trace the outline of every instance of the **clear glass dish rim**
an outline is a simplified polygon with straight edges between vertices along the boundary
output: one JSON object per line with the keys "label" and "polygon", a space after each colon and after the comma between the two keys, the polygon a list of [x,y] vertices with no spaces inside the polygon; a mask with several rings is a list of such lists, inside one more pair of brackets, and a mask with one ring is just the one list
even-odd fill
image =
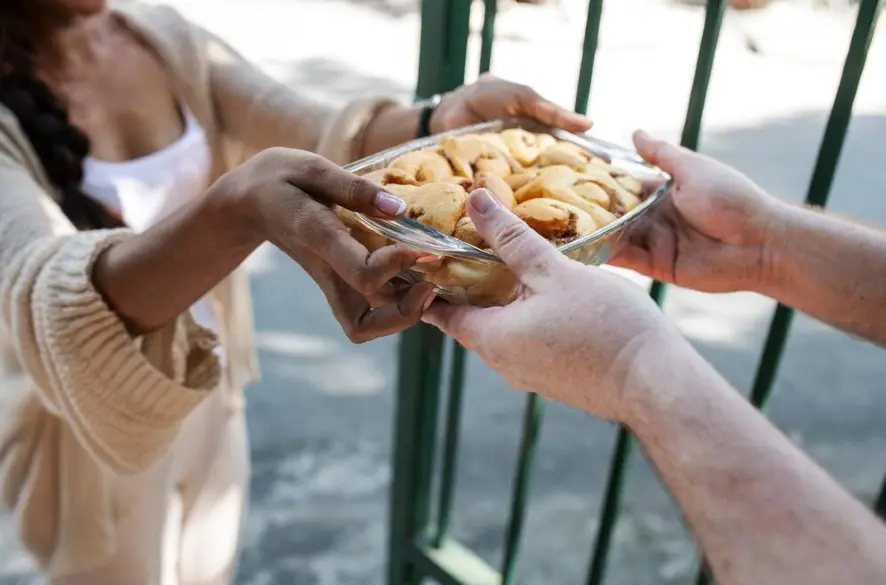
{"label": "clear glass dish rim", "polygon": [[[413,140],[345,165],[344,169],[355,174],[412,151],[438,145],[443,139],[473,133],[500,131],[511,128],[521,128],[531,131],[548,133],[556,138],[574,143],[584,149],[610,161],[623,161],[642,167],[662,180],[662,185],[647,196],[641,204],[615,221],[590,234],[561,245],[556,248],[565,254],[598,242],[622,230],[664,199],[674,183],[673,178],[663,170],[645,161],[634,151],[587,134],[577,134],[543,124],[534,120],[522,118],[508,118],[483,122],[427,137]],[[362,226],[385,238],[410,246],[422,246],[415,241],[404,241],[401,232],[415,231],[417,222],[403,218],[391,220],[370,217],[354,211],[354,216]],[[453,238],[426,226],[419,226],[423,232],[441,241],[440,249],[435,250],[427,249],[428,253],[482,262],[504,263],[498,256],[459,240],[459,249],[446,249],[441,240]]]}

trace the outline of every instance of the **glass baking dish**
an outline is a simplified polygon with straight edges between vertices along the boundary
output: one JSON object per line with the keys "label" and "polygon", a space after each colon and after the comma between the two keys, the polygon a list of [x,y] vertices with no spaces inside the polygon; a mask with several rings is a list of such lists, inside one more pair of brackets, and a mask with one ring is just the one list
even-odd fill
{"label": "glass baking dish", "polygon": [[[519,294],[520,285],[498,256],[405,217],[386,220],[348,212],[348,224],[353,234],[371,249],[391,243],[400,243],[420,252],[437,257],[437,261],[423,262],[400,274],[399,278],[407,283],[430,280],[436,284],[439,297],[453,303],[483,306],[506,305]],[[617,219],[592,233],[558,246],[560,251],[575,260],[588,265],[601,265],[616,253],[632,232],[650,219],[656,206],[666,195],[673,183],[672,178],[662,170],[643,161],[636,152],[588,135],[578,135],[525,119],[508,119],[490,121],[409,142],[365,158],[345,166],[345,170],[361,175],[388,167],[393,160],[409,152],[439,145],[446,138],[476,133],[497,132],[512,128],[521,128],[531,132],[549,134],[558,140],[569,142],[608,162],[613,169],[634,177],[642,183],[641,204]]]}

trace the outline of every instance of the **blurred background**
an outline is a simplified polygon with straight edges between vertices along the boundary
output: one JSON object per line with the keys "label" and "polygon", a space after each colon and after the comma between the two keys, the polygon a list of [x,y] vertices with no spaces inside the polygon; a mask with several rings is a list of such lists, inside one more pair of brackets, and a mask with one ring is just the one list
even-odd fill
{"label": "blurred background", "polygon": [[[238,580],[239,585],[380,583],[384,576],[397,339],[353,347],[345,340],[314,283],[270,246],[250,257],[264,379],[248,391],[253,461],[252,505]],[[767,2],[736,0],[724,23],[709,93],[700,150],[736,166],[778,196],[802,201],[843,63],[855,17],[855,3],[848,0],[786,0]],[[418,68],[419,0],[166,0],[186,16],[218,34],[277,79],[323,102],[338,105],[362,96],[383,94],[411,100]],[[792,331],[770,413],[777,424],[859,497],[872,500],[886,467],[886,353],[801,316]],[[636,127],[676,141],[682,128],[703,21],[703,1],[620,0],[605,3],[590,109],[598,136],[627,145]],[[520,583],[581,583],[587,567],[615,430],[614,426],[553,405],[543,426],[518,576]],[[498,567],[524,401],[476,359],[470,358],[453,526],[453,535]],[[576,86],[587,0],[549,0],[545,2],[500,2],[492,69],[498,75],[529,84],[558,103],[571,106]],[[607,582],[638,585],[685,582],[695,572],[697,554],[675,508],[641,457],[632,463]],[[886,38],[882,25],[874,39],[829,208],[883,226],[886,221]],[[750,294],[708,295],[671,289],[664,310],[705,355],[743,392],[750,386],[774,303]],[[0,585],[37,585],[30,560],[18,549],[11,520],[0,518]],[[482,3],[475,3],[468,75],[471,81],[478,67]]]}

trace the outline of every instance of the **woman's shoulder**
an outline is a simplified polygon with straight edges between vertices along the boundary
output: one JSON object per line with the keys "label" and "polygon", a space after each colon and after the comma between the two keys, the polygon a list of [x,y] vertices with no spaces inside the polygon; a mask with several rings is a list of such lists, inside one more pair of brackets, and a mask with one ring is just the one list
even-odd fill
{"label": "woman's shoulder", "polygon": [[203,65],[205,50],[205,36],[202,29],[189,21],[172,6],[136,3],[115,7],[114,12],[124,25],[133,32],[154,51],[165,64],[178,72],[187,76],[192,75],[195,69]]}

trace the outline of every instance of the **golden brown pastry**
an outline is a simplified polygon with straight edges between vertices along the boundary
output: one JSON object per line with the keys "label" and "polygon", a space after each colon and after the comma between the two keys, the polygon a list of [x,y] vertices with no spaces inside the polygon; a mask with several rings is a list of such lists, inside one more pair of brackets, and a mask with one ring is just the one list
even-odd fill
{"label": "golden brown pastry", "polygon": [[438,182],[453,176],[453,171],[447,159],[435,149],[430,148],[404,154],[392,161],[388,168],[399,170],[414,178],[419,183],[425,183]]}
{"label": "golden brown pastry", "polygon": [[353,238],[366,247],[368,251],[373,252],[392,243],[388,239],[368,229],[358,222],[353,212],[339,206],[337,209],[338,216],[342,222],[348,229]]}
{"label": "golden brown pastry", "polygon": [[625,174],[620,174],[616,176],[616,181],[629,192],[634,195],[639,197],[641,195],[643,188],[643,183],[635,177]]}
{"label": "golden brown pastry", "polygon": [[[515,193],[516,198],[519,203],[542,197],[557,200],[575,206],[591,215],[599,228],[618,219],[613,211],[620,212],[625,206],[624,201],[630,206],[634,196],[627,192],[605,171],[591,167],[587,169],[590,173],[580,173],[565,165],[555,165],[541,169],[536,178]],[[617,209],[611,209],[613,200],[618,202]]]}
{"label": "golden brown pastry", "polygon": [[[487,132],[476,135],[477,137],[486,142],[498,150],[504,153],[508,153],[508,147],[502,138],[501,134],[493,132]],[[466,135],[470,137],[475,135]]]}
{"label": "golden brown pastry", "polygon": [[443,182],[459,185],[468,192],[472,190],[474,184],[473,180],[466,177],[455,176],[445,179]]}
{"label": "golden brown pastry", "polygon": [[595,183],[590,181],[580,181],[573,186],[574,192],[585,200],[595,204],[598,206],[608,210],[610,208],[611,202],[609,195],[602,187]]}
{"label": "golden brown pastry", "polygon": [[639,197],[628,191],[608,172],[604,169],[592,165],[587,167],[581,175],[583,182],[592,182],[597,184],[606,191],[610,198],[610,210],[616,213],[623,214],[635,208],[640,202]]}
{"label": "golden brown pastry", "polygon": [[510,175],[516,168],[520,168],[516,161],[511,161],[509,155],[476,134],[444,139],[442,143],[443,152],[458,175],[473,179],[476,172],[486,172],[504,177]]}
{"label": "golden brown pastry", "polygon": [[515,191],[521,188],[537,177],[538,171],[534,169],[526,169],[526,170],[512,174],[504,178],[505,182]]}
{"label": "golden brown pastry", "polygon": [[511,210],[515,207],[516,201],[513,190],[504,179],[497,175],[485,172],[481,172],[476,174],[472,189],[486,188],[488,190],[507,208]]}
{"label": "golden brown pastry", "polygon": [[564,141],[557,141],[556,143],[544,149],[538,157],[538,164],[544,167],[554,165],[566,165],[572,167],[580,167],[593,162],[606,162],[601,159],[584,150],[576,144]]}
{"label": "golden brown pastry", "polygon": [[464,188],[456,184],[440,182],[416,186],[389,185],[385,187],[393,194],[403,199],[407,206],[406,216],[450,236],[454,231],[458,220],[464,216],[467,194]]}
{"label": "golden brown pastry", "polygon": [[452,235],[465,242],[476,247],[483,248],[487,247],[486,243],[477,231],[476,227],[468,216],[463,216],[458,222]]}
{"label": "golden brown pastry", "polygon": [[514,210],[515,214],[542,236],[557,243],[573,239],[593,233],[598,228],[592,216],[576,206],[558,200],[546,198],[536,198],[520,203]]}
{"label": "golden brown pastry", "polygon": [[529,166],[534,165],[543,151],[548,148],[556,144],[556,139],[548,134],[538,134],[527,131],[523,129],[515,128],[502,131],[500,135],[501,139],[507,146],[512,156],[520,163],[525,166]]}
{"label": "golden brown pastry", "polygon": [[467,301],[475,305],[502,305],[512,301],[519,291],[518,281],[514,274],[503,264],[491,264],[454,259],[446,259],[442,267],[437,271],[427,277],[429,281],[442,287],[460,287]]}
{"label": "golden brown pastry", "polygon": [[362,177],[380,186],[384,186],[389,184],[412,185],[418,185],[419,183],[413,176],[402,170],[388,167],[381,169],[362,175]]}
{"label": "golden brown pastry", "polygon": [[556,165],[541,169],[532,180],[515,191],[515,196],[519,204],[526,200],[545,196],[545,190],[553,187],[574,185],[578,178],[578,173],[570,167],[565,165]]}

